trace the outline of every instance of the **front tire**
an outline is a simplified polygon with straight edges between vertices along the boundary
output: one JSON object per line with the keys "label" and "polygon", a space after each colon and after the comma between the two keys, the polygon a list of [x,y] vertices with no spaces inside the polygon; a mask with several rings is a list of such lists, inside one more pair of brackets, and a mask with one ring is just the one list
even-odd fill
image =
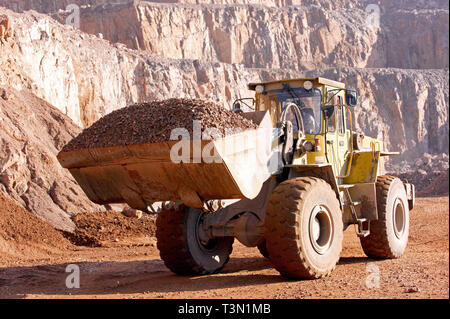
{"label": "front tire", "polygon": [[234,241],[234,237],[227,237],[211,239],[207,242],[202,242],[199,237],[199,230],[203,217],[204,213],[198,210],[187,207],[183,205],[177,209],[174,208],[160,212],[156,221],[157,227],[156,233],[157,243],[161,258],[169,269],[173,272],[180,275],[201,275],[219,272],[225,265],[229,261],[229,257],[232,251],[232,246]]}
{"label": "front tire", "polygon": [[329,275],[335,267],[339,259],[342,248],[343,232],[342,212],[336,194],[328,183],[321,179],[312,177],[300,177],[285,181],[276,187],[269,201],[265,223],[265,231],[266,245],[270,260],[278,271],[285,277],[290,278],[316,279]]}
{"label": "front tire", "polygon": [[269,259],[269,254],[267,250],[266,243],[265,239],[264,241],[261,242],[257,247],[259,251],[263,257]]}
{"label": "front tire", "polygon": [[378,220],[370,222],[370,234],[366,237],[360,239],[363,250],[368,257],[379,259],[392,259],[401,257],[406,249],[409,233],[409,209],[406,191],[403,182],[398,178],[391,176],[385,175],[377,177],[376,188]]}

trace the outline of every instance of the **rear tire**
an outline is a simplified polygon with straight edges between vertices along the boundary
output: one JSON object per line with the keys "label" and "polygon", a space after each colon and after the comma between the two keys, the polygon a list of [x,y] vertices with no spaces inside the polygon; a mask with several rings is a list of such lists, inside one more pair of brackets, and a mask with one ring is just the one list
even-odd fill
{"label": "rear tire", "polygon": [[377,177],[376,187],[378,220],[370,222],[370,235],[360,239],[363,250],[368,257],[379,259],[387,258],[392,259],[401,257],[406,249],[409,233],[409,209],[406,191],[402,181],[398,178],[391,176],[385,175]]}
{"label": "rear tire", "polygon": [[329,275],[335,267],[339,259],[342,248],[343,232],[343,225],[340,205],[335,193],[329,184],[322,179],[311,177],[300,177],[285,181],[276,187],[269,201],[265,223],[265,234],[267,250],[271,261],[277,270],[284,276],[290,278],[316,279]]}
{"label": "rear tire", "polygon": [[180,275],[201,275],[215,273],[221,270],[229,260],[229,257],[232,251],[233,237],[228,237],[218,238],[210,240],[206,243],[201,242],[198,235],[198,230],[202,220],[204,213],[198,210],[182,206],[177,209],[164,210],[159,213],[156,223],[157,227],[156,233],[157,243],[161,258],[169,269],[173,272]]}

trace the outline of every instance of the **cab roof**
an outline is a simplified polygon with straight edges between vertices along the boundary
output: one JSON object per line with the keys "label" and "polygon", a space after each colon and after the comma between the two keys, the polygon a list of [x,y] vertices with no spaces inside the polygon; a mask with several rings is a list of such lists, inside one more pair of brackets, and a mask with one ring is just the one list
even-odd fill
{"label": "cab roof", "polygon": [[288,83],[295,82],[299,82],[310,81],[314,83],[316,85],[326,85],[341,89],[345,89],[345,85],[344,83],[328,79],[322,77],[319,77],[315,78],[301,78],[289,79],[274,81],[259,83],[251,83],[248,85],[248,89],[254,91],[256,87],[256,86],[261,85],[265,85],[264,86],[272,84]]}

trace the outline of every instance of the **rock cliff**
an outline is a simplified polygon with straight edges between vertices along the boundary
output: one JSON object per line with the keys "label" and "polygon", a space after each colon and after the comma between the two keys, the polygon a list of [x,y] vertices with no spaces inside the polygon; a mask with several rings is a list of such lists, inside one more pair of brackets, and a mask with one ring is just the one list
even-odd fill
{"label": "rock cliff", "polygon": [[96,211],[105,209],[91,203],[69,173],[60,166],[56,158],[58,151],[70,140],[79,133],[80,128],[58,110],[46,102],[36,97],[26,89],[18,91],[8,87],[3,87],[5,93],[0,99],[0,192],[7,194],[18,203],[59,229],[70,231],[74,230],[74,225],[70,217],[80,212],[90,210]]}
{"label": "rock cliff", "polygon": [[[367,67],[426,68],[448,68],[448,10],[442,9],[422,10],[392,10],[381,12],[377,21],[373,19],[373,13],[362,8],[345,6],[331,10],[328,6],[308,5],[271,7],[256,5],[175,5],[146,2],[90,7],[81,10],[80,29],[91,34],[101,34],[113,43],[122,43],[131,49],[144,50],[164,57],[242,64],[248,67],[305,70],[334,66],[363,68]],[[67,14],[56,15],[60,21],[65,21]]]}
{"label": "rock cliff", "polygon": [[388,147],[405,153],[404,157],[419,156],[424,152],[437,153],[445,152],[448,148],[448,69],[411,69],[338,67],[308,70],[267,68],[249,68],[242,64],[186,59],[172,59],[153,54],[143,50],[132,50],[120,44],[112,44],[107,41],[60,24],[45,15],[35,13],[19,14],[10,12],[10,16],[15,26],[15,35],[11,43],[2,47],[5,53],[2,57],[5,66],[1,70],[0,83],[12,83],[18,89],[26,85],[37,95],[55,106],[81,126],[88,126],[102,116],[116,109],[135,102],[173,97],[185,97],[209,99],[229,107],[236,97],[252,96],[252,92],[247,91],[246,84],[250,82],[288,77],[320,75],[343,81],[359,90],[361,104],[356,109],[356,128],[383,139]]}

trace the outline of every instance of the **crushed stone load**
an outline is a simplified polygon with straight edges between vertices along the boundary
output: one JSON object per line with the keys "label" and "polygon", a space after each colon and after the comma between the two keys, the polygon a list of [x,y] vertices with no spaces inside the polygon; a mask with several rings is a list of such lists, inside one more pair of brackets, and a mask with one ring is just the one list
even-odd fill
{"label": "crushed stone load", "polygon": [[127,145],[135,145],[151,143],[157,143],[169,141],[172,130],[176,128],[187,128],[192,140],[193,134],[193,120],[201,121],[202,132],[207,128],[217,128],[223,137],[228,129],[253,129],[258,127],[253,122],[212,102],[207,102],[197,99],[170,99],[167,100],[136,104],[117,110],[105,116],[86,129],[63,148],[63,152],[88,148],[96,148]]}

